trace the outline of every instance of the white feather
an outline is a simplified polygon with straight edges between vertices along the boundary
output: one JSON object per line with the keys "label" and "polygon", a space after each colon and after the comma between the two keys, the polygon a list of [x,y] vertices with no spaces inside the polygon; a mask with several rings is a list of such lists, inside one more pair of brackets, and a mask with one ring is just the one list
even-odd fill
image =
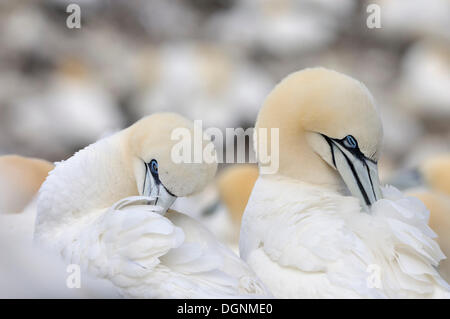
{"label": "white feather", "polygon": [[141,203],[153,200],[145,197],[136,196],[123,199],[102,212],[94,212],[89,216],[98,216],[86,224],[83,220],[65,226],[63,232],[53,234],[45,239],[65,243],[60,249],[67,262],[79,264],[90,273],[111,282],[124,297],[154,298],[205,298],[258,297],[271,296],[266,289],[245,263],[224,246],[218,242],[212,234],[198,222],[188,216],[172,211],[163,216],[160,207]]}
{"label": "white feather", "polygon": [[[241,255],[276,297],[293,298],[397,298],[449,297],[449,286],[438,274],[434,267],[445,257],[434,239],[435,235],[427,225],[429,213],[424,206],[412,198],[406,197],[393,187],[383,187],[384,198],[372,205],[371,214],[363,213],[357,198],[344,196],[325,188],[282,177],[269,177],[265,176],[258,179],[244,214],[241,232],[240,249]],[[371,264],[380,270],[380,286],[374,288],[369,284]]]}

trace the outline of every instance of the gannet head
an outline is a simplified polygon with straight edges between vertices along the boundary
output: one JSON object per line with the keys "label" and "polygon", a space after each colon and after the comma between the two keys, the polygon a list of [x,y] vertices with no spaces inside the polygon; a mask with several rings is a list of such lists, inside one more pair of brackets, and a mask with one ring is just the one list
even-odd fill
{"label": "gannet head", "polygon": [[289,75],[276,86],[267,98],[260,112],[256,125],[256,134],[259,128],[280,128],[280,160],[278,173],[316,184],[338,186],[340,180],[344,182],[353,196],[358,197],[366,208],[381,197],[377,167],[382,141],[382,125],[373,98],[368,90],[362,83],[343,74],[322,68],[310,68]]}
{"label": "gannet head", "polygon": [[[162,206],[164,212],[172,205],[176,198],[191,195],[203,189],[216,173],[217,162],[209,163],[203,161],[199,163],[179,163],[172,158],[172,151],[175,145],[181,141],[171,138],[175,129],[187,129],[191,134],[191,141],[194,141],[194,126],[192,122],[174,113],[156,113],[139,121],[126,130],[127,144],[139,194],[157,198],[155,204]],[[201,148],[211,147],[211,140],[204,139]],[[192,154],[194,146],[190,145]]]}

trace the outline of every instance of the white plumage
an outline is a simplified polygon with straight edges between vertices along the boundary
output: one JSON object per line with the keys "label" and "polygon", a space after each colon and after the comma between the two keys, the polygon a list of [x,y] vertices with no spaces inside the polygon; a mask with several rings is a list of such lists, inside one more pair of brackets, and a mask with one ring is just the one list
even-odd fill
{"label": "white plumage", "polygon": [[62,252],[65,257],[73,263],[80,263],[82,267],[98,277],[110,280],[119,290],[121,294],[128,297],[161,298],[193,298],[260,297],[267,296],[265,289],[248,267],[230,250],[218,242],[214,236],[198,222],[187,216],[171,210],[163,217],[159,206],[136,204],[136,202],[150,200],[144,197],[131,197],[120,201],[104,212],[100,212],[96,220],[83,228],[78,225],[69,226],[62,236],[64,241],[71,241],[72,244],[65,246]]}
{"label": "white plumage", "polygon": [[110,282],[92,276],[85,272],[81,272],[79,278],[80,287],[67,286],[67,282],[73,271],[68,272],[68,265],[53,253],[41,247],[34,245],[32,241],[34,224],[36,215],[36,203],[34,199],[23,212],[12,214],[0,214],[0,253],[2,257],[0,261],[0,298],[115,298],[119,296]]}
{"label": "white plumage", "polygon": [[254,187],[242,220],[240,239],[240,255],[277,298],[450,298],[450,288],[435,269],[445,257],[435,239],[436,235],[428,226],[429,212],[418,199],[407,197],[393,187],[380,187],[377,167],[382,143],[382,126],[374,99],[366,87],[360,82],[340,73],[322,68],[312,68],[293,73],[280,82],[268,96],[259,114],[255,127],[258,157],[265,153],[269,138],[257,135],[261,129],[279,129],[279,155],[270,154],[278,161],[278,170],[272,175],[268,174],[264,163],[260,163],[260,175]]}
{"label": "white plumage", "polygon": [[[183,164],[179,166],[170,163],[170,151],[173,144],[169,139],[172,128],[191,127],[188,121],[179,116],[163,113],[151,116],[138,122],[130,128],[95,143],[82,150],[66,161],[58,163],[41,188],[38,203],[38,213],[35,230],[35,240],[38,244],[49,247],[63,256],[66,262],[78,264],[89,273],[109,281],[116,287],[121,295],[128,297],[153,298],[202,298],[257,297],[269,296],[268,292],[247,265],[229,249],[219,243],[215,237],[198,222],[188,216],[172,211],[166,212],[156,203],[157,197],[142,197],[138,180],[144,178],[139,174],[143,157],[155,158],[159,160],[160,183],[173,194],[185,196],[199,188],[211,178],[216,166],[208,164]],[[138,153],[139,161],[135,162],[132,150],[142,148],[144,153]],[[150,143],[151,147],[144,147]]]}
{"label": "white plumage", "polygon": [[[241,234],[240,250],[242,258],[247,261],[276,297],[291,298],[372,298],[448,297],[449,286],[438,274],[434,267],[445,257],[433,238],[437,237],[427,225],[429,214],[424,205],[417,199],[403,195],[393,187],[383,187],[383,194],[385,198],[374,204],[370,214],[363,213],[357,198],[341,195],[331,190],[291,179],[265,176],[258,179],[245,213]],[[370,288],[371,269],[380,269],[381,288]]]}

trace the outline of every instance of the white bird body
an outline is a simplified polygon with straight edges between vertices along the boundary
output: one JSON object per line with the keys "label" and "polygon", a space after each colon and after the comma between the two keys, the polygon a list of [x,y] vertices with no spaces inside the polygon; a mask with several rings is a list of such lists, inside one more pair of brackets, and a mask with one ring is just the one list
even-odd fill
{"label": "white bird body", "polygon": [[268,293],[247,265],[230,250],[223,245],[205,228],[200,223],[186,215],[171,210],[162,217],[159,206],[149,205],[132,205],[135,201],[146,197],[129,197],[118,202],[109,209],[93,211],[89,219],[95,219],[90,223],[86,220],[69,226],[55,238],[54,242],[72,243],[61,248],[61,252],[67,262],[79,264],[90,273],[110,281],[118,288],[121,295],[134,298],[196,298],[267,297]]}
{"label": "white bird body", "polygon": [[436,235],[428,226],[429,212],[419,200],[405,196],[393,187],[380,187],[377,165],[382,143],[382,126],[374,100],[367,88],[360,82],[340,73],[322,68],[312,68],[293,73],[280,82],[269,95],[260,112],[255,126],[256,140],[255,146],[259,159],[266,154],[269,138],[257,133],[262,129],[279,128],[278,153],[278,170],[268,175],[264,161],[259,162],[260,174],[249,200],[242,221],[240,239],[240,254],[276,297],[305,298],[450,298],[450,287],[435,269],[445,257],[435,239]]}
{"label": "white bird body", "polygon": [[[270,295],[246,264],[218,241],[200,223],[185,215],[170,211],[164,215],[162,207],[156,205],[155,198],[138,196],[139,181],[136,180],[140,175],[134,175],[131,150],[133,146],[131,141],[128,145],[124,140],[144,137],[148,141],[149,127],[152,117],[162,126],[159,131],[165,130],[163,121],[169,118],[175,128],[186,124],[178,117],[173,118],[165,114],[150,117],[135,124],[146,131],[147,137],[140,135],[141,131],[132,127],[101,140],[82,150],[66,161],[57,164],[40,190],[34,241],[50,247],[62,255],[67,262],[79,264],[91,274],[109,280],[124,297],[140,297],[141,298],[227,298],[227,297],[261,297]],[[176,170],[188,179],[189,185],[180,185],[174,177],[175,166],[170,167],[170,163],[163,164],[171,159],[162,153],[171,149],[171,142],[161,143],[163,151],[158,151],[152,143],[155,152],[161,161],[161,182],[174,193],[191,192],[195,185],[195,176],[212,178],[211,171],[202,174],[202,166],[195,171],[195,166],[177,167]],[[148,144],[144,149],[149,150]]]}
{"label": "white bird body", "polygon": [[[369,298],[449,297],[449,286],[440,277],[434,268],[444,256],[436,242],[432,238],[437,237],[427,225],[429,214],[425,207],[416,199],[404,196],[392,187],[386,187],[382,190],[385,197],[373,206],[371,214],[363,213],[357,198],[341,195],[333,190],[282,177],[269,177],[265,176],[258,179],[245,213],[240,237],[248,239],[240,242],[241,256],[264,282],[276,297],[291,298]],[[381,270],[380,276],[381,282],[380,288],[371,287],[370,282],[371,271],[377,268]]]}

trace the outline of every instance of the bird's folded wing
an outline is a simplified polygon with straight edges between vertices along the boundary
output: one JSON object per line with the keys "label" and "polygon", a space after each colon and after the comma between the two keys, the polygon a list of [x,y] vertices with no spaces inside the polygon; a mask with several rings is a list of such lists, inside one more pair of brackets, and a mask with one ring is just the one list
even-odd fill
{"label": "bird's folded wing", "polygon": [[[371,214],[360,212],[349,202],[342,201],[342,205],[349,205],[338,209],[332,206],[328,207],[325,199],[321,207],[299,203],[296,207],[285,208],[283,218],[274,219],[270,226],[265,228],[264,243],[262,248],[269,258],[280,266],[294,268],[309,274],[325,273],[331,284],[355,291],[361,297],[418,297],[439,296],[442,291],[448,290],[448,285],[439,275],[435,268],[441,259],[445,258],[438,245],[432,238],[436,236],[427,224],[429,214],[424,205],[413,198],[406,197],[398,191],[390,187],[383,190],[385,198],[373,205]],[[373,285],[369,283],[371,275],[379,271],[379,285]],[[292,209],[292,214],[285,214],[288,209]]]}
{"label": "bird's folded wing", "polygon": [[245,263],[236,256],[227,248],[223,246],[205,229],[196,221],[185,215],[172,212],[162,215],[160,207],[147,203],[145,198],[134,197],[124,199],[113,206],[93,223],[80,237],[79,241],[75,244],[78,258],[90,271],[101,277],[109,279],[118,287],[124,295],[133,297],[170,298],[220,298],[245,296],[250,295],[256,297],[265,293],[264,288]]}
{"label": "bird's folded wing", "polygon": [[[330,209],[325,209],[326,205],[320,208],[309,207],[305,206],[297,207],[297,213],[293,213],[289,218],[282,218],[274,220],[264,236],[264,244],[260,247],[268,257],[279,266],[291,273],[294,268],[298,277],[298,282],[302,284],[309,283],[308,276],[321,277],[317,282],[319,286],[315,287],[314,281],[310,282],[312,291],[329,287],[330,296],[334,296],[331,291],[340,291],[345,290],[352,291],[356,295],[364,297],[382,297],[382,293],[371,288],[366,285],[368,264],[374,264],[374,257],[361,238],[350,229],[343,218]],[[349,296],[353,294],[348,291]]]}
{"label": "bird's folded wing", "polygon": [[228,248],[219,242],[212,233],[195,220],[186,215],[171,211],[166,216],[175,224],[183,229],[185,233],[185,241],[178,247],[173,249],[161,258],[161,262],[175,274],[168,281],[172,288],[175,297],[184,298],[191,296],[207,298],[267,297],[271,296],[264,286],[245,263]]}
{"label": "bird's folded wing", "polygon": [[383,199],[375,203],[372,208],[372,213],[375,218],[384,222],[390,234],[389,244],[384,247],[386,255],[394,259],[389,269],[393,272],[386,272],[386,279],[396,284],[391,288],[395,289],[399,288],[424,296],[449,298],[450,285],[441,277],[436,269],[440,261],[446,258],[435,239],[437,236],[428,225],[430,213],[422,202],[414,197],[406,196],[392,186],[383,187]]}
{"label": "bird's folded wing", "polygon": [[160,262],[159,258],[165,254],[171,249],[180,246],[184,239],[184,234],[182,230],[174,225],[160,213],[161,208],[153,205],[136,205],[136,198],[127,198],[117,203],[110,208],[95,221],[80,233],[77,240],[72,243],[71,260],[80,262],[84,269],[88,268],[90,272],[94,272],[98,276],[110,279],[118,286],[123,287],[135,284],[136,280],[144,277],[154,269]]}

